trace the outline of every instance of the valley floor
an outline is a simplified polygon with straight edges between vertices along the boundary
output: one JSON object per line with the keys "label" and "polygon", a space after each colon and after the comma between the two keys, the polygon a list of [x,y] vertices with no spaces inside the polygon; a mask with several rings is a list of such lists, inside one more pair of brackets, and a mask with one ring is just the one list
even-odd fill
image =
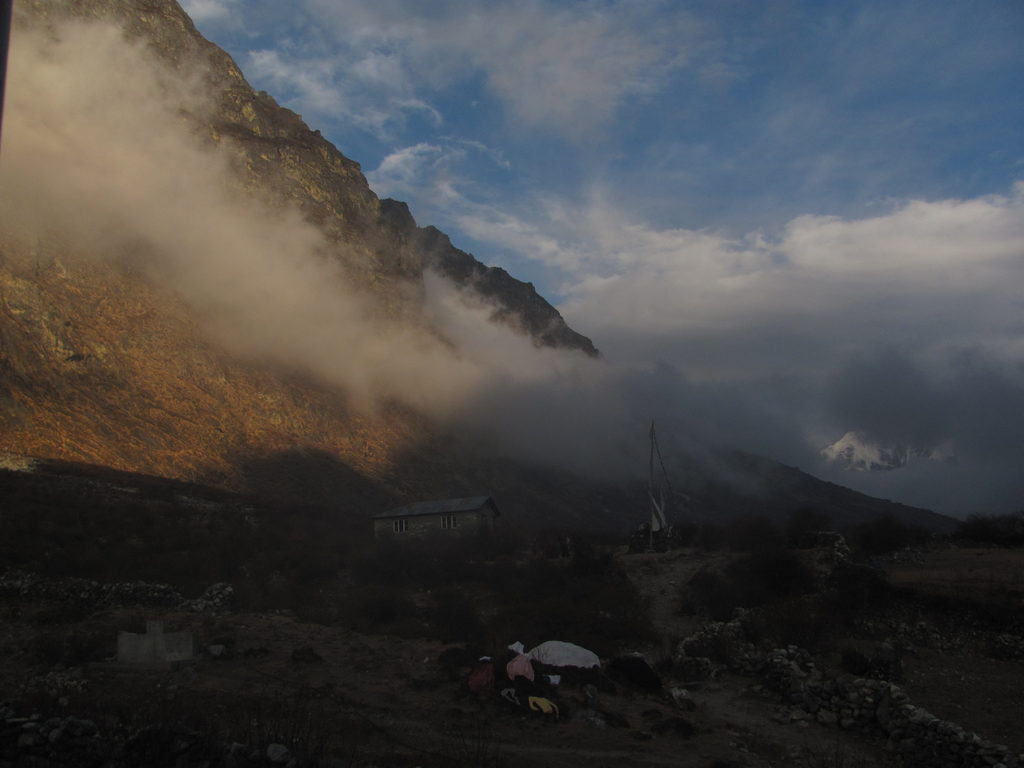
{"label": "valley floor", "polygon": [[[806,766],[810,768],[901,765],[880,737],[821,723],[787,704],[760,679],[720,668],[710,679],[688,681],[670,671],[664,672],[665,693],[649,694],[621,683],[590,698],[583,689],[565,685],[556,695],[562,712],[558,720],[508,706],[496,696],[480,699],[468,690],[465,664],[446,661],[451,645],[433,641],[367,634],[302,621],[287,612],[219,614],[117,608],[72,618],[65,605],[26,604],[15,595],[4,595],[0,607],[0,689],[0,766],[79,764],[26,762],[30,749],[11,748],[12,728],[70,715],[95,722],[100,734],[130,738],[152,723],[181,723],[191,738],[241,744],[222,765],[265,765],[267,744],[291,746],[299,764],[349,766],[617,766]],[[921,615],[875,615],[875,623],[909,622],[921,638],[905,659],[903,686],[915,704],[1019,751],[1024,751],[1018,727],[1024,706],[1024,660],[985,654],[993,638],[983,630],[952,626]],[[46,663],[47,645],[102,634],[113,644],[117,631],[156,616],[170,628],[193,631],[201,649],[224,644],[222,659],[206,654],[175,669],[133,669],[111,663],[68,665]],[[653,663],[670,657],[674,642],[695,632],[703,621],[678,613],[680,589],[698,569],[724,556],[688,551],[615,557],[648,601],[660,640],[639,648]],[[917,563],[887,563],[895,581],[929,582],[929,563],[937,563],[944,580],[950,580],[951,554],[942,551],[923,554]],[[998,572],[1024,559],[1024,552],[961,553],[960,562],[998,561]],[[818,666],[839,669],[840,661],[834,649],[816,656]],[[157,764],[201,765],[182,761],[188,750]],[[863,637],[848,640],[870,643],[872,623],[866,623]],[[666,691],[684,687],[690,695],[674,698]]]}

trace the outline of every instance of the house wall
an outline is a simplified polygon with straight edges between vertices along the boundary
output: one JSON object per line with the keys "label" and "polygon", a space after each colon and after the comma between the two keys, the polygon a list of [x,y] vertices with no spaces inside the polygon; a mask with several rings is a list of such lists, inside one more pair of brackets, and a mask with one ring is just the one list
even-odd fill
{"label": "house wall", "polygon": [[434,534],[455,536],[471,534],[490,527],[492,523],[492,518],[489,512],[468,511],[451,513],[456,517],[456,527],[450,529],[442,528],[442,515],[425,515],[403,518],[408,521],[408,527],[406,531],[398,533],[394,532],[393,524],[396,518],[374,519],[374,533],[376,537],[411,538],[416,538]]}

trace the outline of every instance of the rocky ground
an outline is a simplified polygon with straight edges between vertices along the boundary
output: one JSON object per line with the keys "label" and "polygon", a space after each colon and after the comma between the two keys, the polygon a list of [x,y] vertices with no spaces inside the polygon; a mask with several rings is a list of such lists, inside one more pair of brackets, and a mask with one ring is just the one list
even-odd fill
{"label": "rocky ground", "polygon": [[[566,685],[551,695],[561,709],[558,719],[512,707],[494,695],[480,698],[468,691],[469,663],[460,644],[367,634],[302,621],[288,613],[240,613],[223,604],[112,605],[109,601],[75,612],[59,589],[46,596],[5,583],[0,618],[0,766],[89,765],[297,765],[650,766],[857,766],[930,764],[931,734],[944,735],[948,719],[980,734],[974,747],[969,731],[949,732],[972,752],[955,764],[1013,765],[1013,750],[1020,751],[1022,659],[992,651],[1013,645],[980,628],[944,626],[935,614],[873,615],[860,630],[864,644],[881,634],[903,633],[908,642],[900,693],[880,709],[889,682],[844,676],[835,650],[815,654],[735,644],[733,659],[691,663],[709,637],[726,637],[731,629],[678,613],[679,592],[696,571],[724,555],[683,552],[615,556],[650,604],[659,639],[638,647],[662,675],[662,691],[649,693],[620,679],[591,688]],[[112,656],[118,629],[137,630],[147,618],[161,618],[169,629],[193,631],[202,650],[196,661],[166,668],[132,668],[108,662],[54,663],[53,658],[74,659],[67,644],[103,643]],[[883,732],[903,706],[925,731]],[[949,558],[942,552],[923,555],[922,572],[929,557]],[[996,752],[995,743],[1009,745],[1010,751]]]}

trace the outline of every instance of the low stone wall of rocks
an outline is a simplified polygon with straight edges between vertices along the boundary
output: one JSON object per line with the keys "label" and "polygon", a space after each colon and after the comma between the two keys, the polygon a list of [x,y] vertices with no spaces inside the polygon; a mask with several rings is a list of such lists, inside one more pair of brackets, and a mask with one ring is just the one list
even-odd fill
{"label": "low stone wall of rocks", "polygon": [[899,755],[905,765],[915,768],[1024,768],[1024,754],[1013,754],[1007,747],[993,743],[953,723],[945,721],[912,704],[900,687],[888,681],[843,675],[828,678],[817,668],[806,650],[795,646],[763,652],[743,640],[742,621],[709,624],[696,635],[681,642],[676,655],[676,662],[684,669],[702,654],[706,657],[716,653],[734,670],[762,677],[768,687],[780,693],[790,705],[806,713],[825,726],[862,731],[867,735],[885,739],[889,750]]}
{"label": "low stone wall of rocks", "polygon": [[996,636],[991,642],[987,650],[989,655],[994,658],[1018,660],[1024,660],[1024,637],[1017,635],[1004,633]]}
{"label": "low stone wall of rocks", "polygon": [[901,756],[906,765],[925,768],[989,768],[993,766],[1019,768],[1024,765],[1024,755],[1014,755],[1007,747],[993,743],[951,722],[945,721],[912,704],[900,687],[888,681],[844,675],[827,679],[815,668],[806,651],[790,645],[787,649],[776,649],[766,656],[761,672],[769,686],[780,692],[787,701],[813,716],[820,723],[849,730],[854,729],[885,738],[889,749]]}
{"label": "low stone wall of rocks", "polygon": [[283,744],[271,744],[261,747],[237,743],[225,744],[179,725],[157,725],[122,733],[103,733],[93,721],[70,716],[45,718],[39,715],[17,716],[13,707],[0,703],[0,768],[137,768],[141,766],[174,766],[180,768],[260,768],[277,766],[281,768],[334,768],[348,764],[332,760],[320,760],[295,755]]}
{"label": "low stone wall of rocks", "polygon": [[51,600],[96,608],[124,606],[148,606],[173,608],[203,612],[218,612],[226,609],[231,605],[235,592],[230,584],[220,583],[209,586],[199,598],[190,601],[169,585],[143,582],[106,583],[77,577],[43,577],[35,574],[10,569],[0,573],[0,594],[27,600]]}

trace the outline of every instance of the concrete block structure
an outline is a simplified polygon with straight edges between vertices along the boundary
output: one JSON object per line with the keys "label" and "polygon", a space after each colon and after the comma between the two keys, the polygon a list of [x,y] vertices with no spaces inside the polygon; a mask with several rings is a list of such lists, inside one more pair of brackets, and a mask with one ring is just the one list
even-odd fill
{"label": "concrete block structure", "polygon": [[141,634],[122,631],[118,633],[117,659],[119,663],[132,664],[164,664],[191,660],[195,653],[193,633],[189,632],[164,632],[163,621],[147,621],[146,634]]}

